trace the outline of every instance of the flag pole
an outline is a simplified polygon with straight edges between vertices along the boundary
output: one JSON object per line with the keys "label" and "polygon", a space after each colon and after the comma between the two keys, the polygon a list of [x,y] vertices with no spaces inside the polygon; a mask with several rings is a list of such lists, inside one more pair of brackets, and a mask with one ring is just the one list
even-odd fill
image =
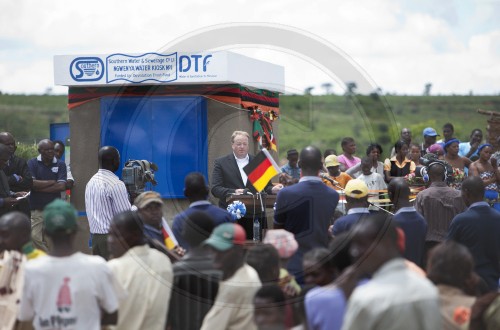
{"label": "flag pole", "polygon": [[281,168],[278,165],[275,161],[271,154],[270,153],[266,148],[263,148],[262,151],[266,156],[269,160],[275,169],[277,170],[278,174],[281,174],[282,172]]}

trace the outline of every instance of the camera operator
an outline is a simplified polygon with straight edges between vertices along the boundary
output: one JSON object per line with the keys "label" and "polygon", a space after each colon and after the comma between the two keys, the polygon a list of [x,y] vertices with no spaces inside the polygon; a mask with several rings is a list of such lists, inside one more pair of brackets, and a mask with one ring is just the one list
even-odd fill
{"label": "camera operator", "polygon": [[[428,188],[420,192],[417,196],[415,203],[416,210],[426,219],[428,227],[425,245],[426,251],[424,257],[426,257],[429,250],[436,245],[445,240],[449,226],[453,218],[458,214],[464,211],[466,207],[459,191],[448,186],[446,182],[451,173],[448,173],[448,168],[445,162],[425,159],[421,159],[426,166],[426,170],[430,184]],[[421,173],[426,171],[418,171]]]}

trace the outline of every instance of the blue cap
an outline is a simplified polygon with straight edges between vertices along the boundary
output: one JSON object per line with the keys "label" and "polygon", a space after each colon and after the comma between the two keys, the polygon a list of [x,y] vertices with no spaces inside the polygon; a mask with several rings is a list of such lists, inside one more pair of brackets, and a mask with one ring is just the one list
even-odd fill
{"label": "blue cap", "polygon": [[423,136],[440,136],[439,133],[438,135],[435,129],[431,127],[428,127],[423,130]]}

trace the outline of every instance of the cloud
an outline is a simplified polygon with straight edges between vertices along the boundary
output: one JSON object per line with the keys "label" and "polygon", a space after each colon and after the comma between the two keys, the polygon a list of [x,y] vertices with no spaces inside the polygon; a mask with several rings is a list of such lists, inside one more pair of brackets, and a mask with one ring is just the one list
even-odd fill
{"label": "cloud", "polygon": [[[74,2],[61,0],[47,1],[20,0],[13,2],[4,2],[0,14],[0,72],[7,72],[9,79],[0,81],[0,90],[14,92],[42,92],[48,87],[52,87],[52,56],[58,54],[87,54],[121,52],[145,52],[159,50],[167,43],[191,31],[216,24],[235,22],[271,22],[299,28],[323,38],[343,51],[364,69],[382,89],[410,94],[420,94],[426,82],[434,83],[433,91],[440,93],[465,93],[472,89],[479,93],[499,93],[495,77],[499,76],[500,31],[496,22],[500,9],[499,3],[484,1],[466,1],[458,3],[450,0],[439,2],[427,0],[418,3],[407,0],[378,0],[328,1],[276,0],[272,1],[188,0],[181,2],[154,0],[142,3],[124,0]],[[290,89],[300,91],[309,86],[319,86],[326,81],[334,80],[335,92],[342,93],[343,83],[323,73],[313,64],[292,55],[263,47],[260,51],[253,49],[249,54],[285,66],[287,83]]]}

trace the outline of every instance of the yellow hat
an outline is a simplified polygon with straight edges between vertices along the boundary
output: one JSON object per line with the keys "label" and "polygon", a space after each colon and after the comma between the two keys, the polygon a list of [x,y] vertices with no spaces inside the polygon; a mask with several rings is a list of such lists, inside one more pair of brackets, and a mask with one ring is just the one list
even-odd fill
{"label": "yellow hat", "polygon": [[325,158],[325,166],[328,167],[339,166],[340,164],[338,160],[336,155],[330,155]]}
{"label": "yellow hat", "polygon": [[362,198],[368,195],[368,188],[365,182],[361,180],[357,179],[353,179],[347,182],[344,190],[346,195],[352,198],[358,198],[356,199]]}

